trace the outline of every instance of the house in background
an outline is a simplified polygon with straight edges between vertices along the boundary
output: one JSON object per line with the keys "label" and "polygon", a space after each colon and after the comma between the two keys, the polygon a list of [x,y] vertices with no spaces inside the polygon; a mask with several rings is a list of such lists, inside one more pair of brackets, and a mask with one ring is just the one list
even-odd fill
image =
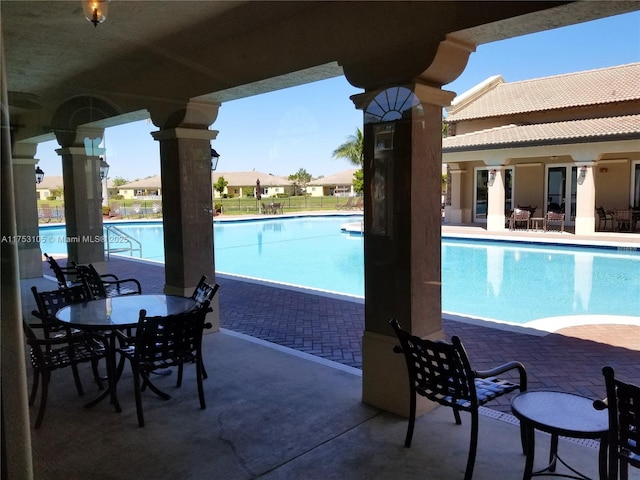
{"label": "house in background", "polygon": [[344,171],[331,175],[313,180],[307,184],[306,193],[312,196],[355,196],[356,194],[353,186],[354,174],[358,169],[349,169]]}
{"label": "house in background", "polygon": [[[214,198],[222,198],[255,197],[255,190],[257,186],[257,181],[260,180],[261,197],[276,197],[279,195],[292,195],[294,190],[292,182],[285,178],[262,172],[253,171],[249,172],[217,172],[212,172],[212,185]],[[227,184],[221,195],[215,188],[219,177],[223,177]]]}
{"label": "house in background", "polygon": [[62,196],[56,199],[63,199],[63,176],[50,176],[45,174],[44,178],[42,182],[36,185],[36,190],[37,200],[49,200],[49,198],[53,196],[51,191],[58,190],[62,191]]}
{"label": "house in background", "polygon": [[152,200],[156,200],[162,197],[161,177],[158,175],[139,180],[138,180],[122,185],[118,188],[118,192],[125,199]]}
{"label": "house in background", "polygon": [[447,110],[448,137],[443,139],[443,163],[448,165],[450,202],[445,209],[445,223],[486,224],[489,231],[504,230],[506,217],[516,206],[523,205],[535,207],[534,217],[542,217],[549,211],[565,212],[566,224],[574,226],[576,234],[593,234],[598,224],[595,208],[601,206],[608,210],[627,210],[640,204],[640,62],[614,67],[509,83],[499,76],[492,77],[457,97]]}

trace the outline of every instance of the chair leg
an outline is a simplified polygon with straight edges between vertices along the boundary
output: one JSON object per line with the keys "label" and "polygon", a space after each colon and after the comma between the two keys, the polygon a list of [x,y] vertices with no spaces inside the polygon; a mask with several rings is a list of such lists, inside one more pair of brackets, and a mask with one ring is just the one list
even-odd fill
{"label": "chair leg", "polygon": [[133,369],[134,389],[136,408],[137,415],[139,427],[144,427],[144,417],[143,413],[141,397],[140,380],[140,373],[137,369]]}
{"label": "chair leg", "polygon": [[181,387],[182,382],[183,370],[183,364],[181,363],[178,367],[178,371],[177,378],[176,387]]}
{"label": "chair leg", "polygon": [[42,390],[39,409],[36,421],[34,427],[36,429],[40,428],[44,417],[48,396],[48,389],[50,377],[50,371],[43,371],[42,374]]}
{"label": "chair leg", "polygon": [[35,402],[35,398],[37,394],[38,386],[39,386],[40,370],[35,368],[34,367],[33,374],[34,375],[33,382],[31,392],[29,399],[29,406],[32,406]]}
{"label": "chair leg", "polygon": [[81,381],[79,375],[78,369],[76,364],[72,365],[72,370],[75,383],[78,393],[81,397],[84,393]]}
{"label": "chair leg", "polygon": [[473,472],[474,468],[477,449],[478,429],[478,423],[479,415],[477,410],[471,412],[471,434],[469,450],[468,458],[464,480],[471,480],[473,476]]}
{"label": "chair leg", "polygon": [[628,480],[628,463],[622,459],[621,459],[619,467],[620,471],[620,480]]}
{"label": "chair leg", "polygon": [[203,387],[202,362],[201,358],[199,357],[196,362],[196,372],[198,391],[201,409],[206,409],[206,405],[205,400]]}
{"label": "chair leg", "polygon": [[98,368],[98,360],[92,360],[91,363],[95,381],[99,389],[99,390],[103,390],[104,386],[103,387],[102,379],[100,376]]}
{"label": "chair leg", "polygon": [[453,411],[456,424],[459,425],[462,423],[461,420],[459,409],[453,407]]}
{"label": "chair leg", "polygon": [[411,391],[410,396],[410,404],[409,421],[405,441],[405,447],[410,449],[414,428],[415,423],[416,407],[416,393]]}

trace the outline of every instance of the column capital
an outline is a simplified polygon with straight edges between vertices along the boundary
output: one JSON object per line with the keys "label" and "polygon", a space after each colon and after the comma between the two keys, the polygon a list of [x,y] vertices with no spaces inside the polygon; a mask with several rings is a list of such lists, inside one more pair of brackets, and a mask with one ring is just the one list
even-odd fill
{"label": "column capital", "polygon": [[205,100],[196,100],[192,99],[183,102],[179,105],[162,103],[149,107],[150,116],[153,123],[162,130],[174,127],[178,127],[206,129],[217,119],[219,109],[221,104],[217,102],[212,102]]}
{"label": "column capital", "polygon": [[36,154],[38,143],[16,142],[12,147],[12,151],[13,163],[19,163],[15,160],[19,159],[26,160],[30,159],[33,160],[34,164],[38,162],[38,160],[34,158]]}
{"label": "column capital", "polygon": [[151,132],[152,137],[157,141],[173,139],[181,139],[204,140],[214,140],[219,132],[218,130],[212,130],[196,128],[176,127],[174,128],[161,129],[155,132]]}

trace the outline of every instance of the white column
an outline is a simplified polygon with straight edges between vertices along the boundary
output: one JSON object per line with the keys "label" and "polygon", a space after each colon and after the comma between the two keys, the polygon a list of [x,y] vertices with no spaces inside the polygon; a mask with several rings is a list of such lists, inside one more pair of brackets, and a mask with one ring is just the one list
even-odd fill
{"label": "white column", "polygon": [[505,230],[505,214],[504,207],[505,203],[504,184],[504,169],[500,166],[489,166],[488,196],[487,215],[487,231],[499,232]]}
{"label": "white column", "polygon": [[575,235],[592,235],[595,231],[595,185],[593,172],[594,162],[578,163],[577,168],[576,214],[575,221]]}

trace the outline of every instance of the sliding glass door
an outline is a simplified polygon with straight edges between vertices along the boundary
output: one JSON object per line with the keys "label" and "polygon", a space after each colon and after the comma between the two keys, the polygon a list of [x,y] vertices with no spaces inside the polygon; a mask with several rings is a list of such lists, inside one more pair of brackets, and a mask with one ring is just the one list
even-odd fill
{"label": "sliding glass door", "polygon": [[[488,210],[488,186],[489,168],[477,168],[475,172],[475,185],[473,211],[473,221],[477,223],[486,223]],[[513,168],[508,168],[503,171],[504,178],[505,200],[505,212],[511,211],[513,207]]]}
{"label": "sliding glass door", "polygon": [[546,196],[547,200],[546,211],[565,213],[565,218],[569,221],[575,220],[576,210],[577,172],[577,166],[552,166],[547,168],[547,180],[546,184],[547,192]]}

